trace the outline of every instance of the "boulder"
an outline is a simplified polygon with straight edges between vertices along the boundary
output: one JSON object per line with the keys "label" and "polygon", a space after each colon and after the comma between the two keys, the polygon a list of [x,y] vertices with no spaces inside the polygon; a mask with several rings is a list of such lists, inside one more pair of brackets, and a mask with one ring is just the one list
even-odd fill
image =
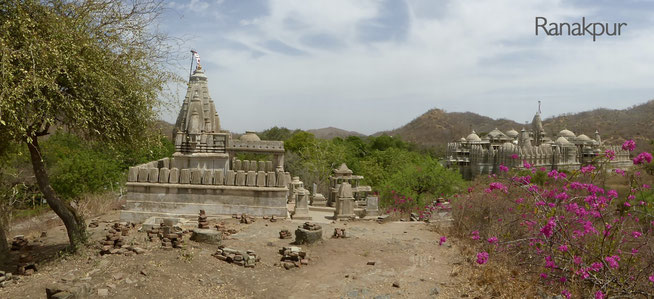
{"label": "boulder", "polygon": [[322,229],[312,230],[308,230],[301,227],[298,227],[295,232],[296,239],[295,240],[295,244],[311,244],[316,242],[322,240]]}
{"label": "boulder", "polygon": [[191,240],[196,242],[212,244],[220,244],[222,240],[222,232],[216,230],[206,229],[194,229],[190,239]]}

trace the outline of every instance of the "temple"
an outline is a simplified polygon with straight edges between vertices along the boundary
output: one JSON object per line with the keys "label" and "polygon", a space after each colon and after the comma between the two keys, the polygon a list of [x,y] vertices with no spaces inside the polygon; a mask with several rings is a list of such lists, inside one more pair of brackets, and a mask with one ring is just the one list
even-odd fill
{"label": "temple", "polygon": [[608,163],[607,167],[611,169],[618,168],[627,168],[632,165],[629,152],[616,145],[606,145],[602,141],[599,133],[596,129],[593,139],[584,134],[577,135],[568,129],[561,130],[555,138],[550,138],[546,133],[543,126],[539,110],[535,115],[529,131],[524,128],[519,132],[513,129],[506,132],[495,129],[480,137],[474,130],[466,137],[454,142],[448,143],[445,163],[450,167],[457,167],[464,178],[471,179],[479,175],[498,173],[500,164],[513,169],[523,167],[525,163],[549,170],[573,170],[592,163],[594,159],[608,150],[615,152],[615,158]]}
{"label": "temple", "polygon": [[[126,199],[126,209],[121,212],[121,218],[125,221],[142,222],[149,217],[196,217],[199,210],[204,210],[208,216],[241,214],[284,217],[288,217],[287,198],[291,177],[290,173],[284,171],[284,145],[282,141],[263,141],[253,132],[249,132],[234,140],[230,132],[221,129],[220,119],[208,89],[207,78],[199,65],[190,77],[185,98],[173,130],[175,152],[172,157],[146,163],[129,168]],[[253,153],[267,158],[259,161],[239,160],[236,155],[243,153]]]}

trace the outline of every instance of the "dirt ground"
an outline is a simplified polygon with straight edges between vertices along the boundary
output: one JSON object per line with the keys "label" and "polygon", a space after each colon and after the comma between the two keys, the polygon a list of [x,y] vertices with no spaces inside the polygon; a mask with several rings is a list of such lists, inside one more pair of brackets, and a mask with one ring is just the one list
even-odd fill
{"label": "dirt ground", "polygon": [[[309,265],[287,270],[279,265],[281,256],[278,251],[281,247],[290,245],[293,239],[279,239],[279,231],[285,228],[293,232],[302,221],[280,220],[274,223],[258,217],[253,224],[240,224],[237,218],[210,220],[211,227],[221,221],[238,232],[222,242],[227,247],[243,250],[254,250],[261,259],[254,268],[247,268],[225,262],[211,256],[219,246],[188,241],[190,234],[184,236],[185,248],[168,250],[161,248],[161,242],[149,242],[145,232],[138,232],[138,225],[130,233],[125,242],[146,249],[145,253],[138,255],[101,255],[98,243],[105,235],[111,224],[118,221],[120,211],[112,211],[99,217],[99,227],[89,229],[93,243],[76,255],[67,255],[60,252],[68,243],[63,225],[55,225],[48,229],[45,237],[30,224],[30,230],[17,228],[11,234],[23,233],[30,240],[29,247],[20,253],[32,255],[38,263],[38,272],[29,276],[21,276],[0,290],[0,298],[46,298],[45,288],[49,285],[85,285],[91,298],[100,297],[107,290],[110,298],[391,298],[483,298],[483,292],[470,285],[462,269],[466,263],[451,240],[439,247],[438,242],[441,235],[433,224],[413,222],[396,222],[380,223],[362,220],[342,222],[322,221],[324,242],[300,246],[307,254]],[[349,239],[331,239],[331,235],[335,227],[346,229]],[[13,251],[11,260],[3,270],[15,273],[19,252]]]}

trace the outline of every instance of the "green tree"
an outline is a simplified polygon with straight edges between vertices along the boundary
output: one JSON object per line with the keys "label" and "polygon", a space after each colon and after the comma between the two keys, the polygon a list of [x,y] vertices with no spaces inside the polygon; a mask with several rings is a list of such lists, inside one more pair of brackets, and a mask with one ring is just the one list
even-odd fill
{"label": "green tree", "polygon": [[48,204],[63,221],[73,250],[86,241],[85,223],[80,214],[69,204],[60,198],[50,183],[39,138],[50,133],[52,127],[60,126],[87,139],[118,143],[137,144],[157,116],[153,110],[159,103],[159,96],[165,83],[173,76],[161,66],[166,56],[166,37],[159,34],[151,26],[163,7],[160,2],[93,0],[70,1],[60,0],[41,1],[33,0],[0,1],[0,135],[4,139],[27,145],[38,186]]}
{"label": "green tree", "polygon": [[315,136],[311,133],[303,131],[296,131],[293,135],[284,142],[286,150],[293,152],[300,152],[308,147],[315,145],[316,140]]}
{"label": "green tree", "polygon": [[294,132],[289,129],[284,127],[279,127],[275,126],[275,127],[270,128],[258,134],[261,140],[265,140],[284,141],[291,137],[293,133]]}

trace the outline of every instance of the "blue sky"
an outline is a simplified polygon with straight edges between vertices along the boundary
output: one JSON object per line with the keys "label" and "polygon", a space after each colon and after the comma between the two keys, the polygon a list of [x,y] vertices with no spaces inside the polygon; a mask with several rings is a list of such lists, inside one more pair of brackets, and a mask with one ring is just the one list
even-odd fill
{"label": "blue sky", "polygon": [[[507,118],[522,122],[531,120],[540,99],[544,117],[593,109],[600,107],[622,109],[654,99],[654,1],[631,1],[587,0],[567,1],[545,0],[450,1],[428,0],[277,1],[273,0],[192,0],[188,1],[170,1],[159,28],[172,36],[183,38],[182,55],[192,48],[200,53],[203,67],[209,79],[210,92],[220,116],[223,128],[236,132],[265,129],[274,126],[308,129],[332,126],[368,134],[400,127],[431,108],[440,108],[450,112],[470,111],[495,118]],[[588,37],[547,37],[534,35],[536,16],[546,17],[549,22],[580,22],[582,16],[591,22],[628,22],[620,37],[600,36],[595,43]],[[172,122],[183,97],[182,92],[171,111],[163,111],[163,118]],[[190,57],[177,68],[180,75],[187,76]]]}

